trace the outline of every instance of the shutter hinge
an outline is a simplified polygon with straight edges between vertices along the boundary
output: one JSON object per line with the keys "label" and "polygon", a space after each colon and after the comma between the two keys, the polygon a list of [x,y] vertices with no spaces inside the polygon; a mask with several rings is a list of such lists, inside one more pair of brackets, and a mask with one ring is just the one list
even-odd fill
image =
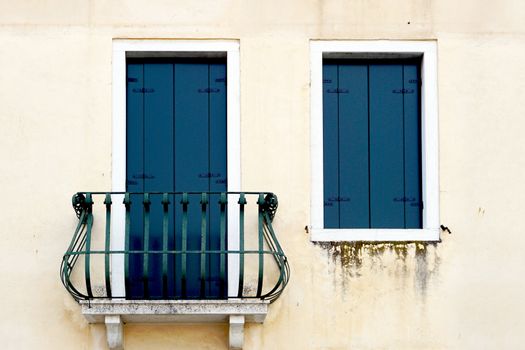
{"label": "shutter hinge", "polygon": [[334,89],[326,89],[327,93],[348,93],[348,89],[341,88],[338,88]]}
{"label": "shutter hinge", "polygon": [[220,89],[212,88],[206,88],[202,89],[198,89],[198,92],[201,93],[216,93],[220,92]]}
{"label": "shutter hinge", "polygon": [[402,88],[404,89],[396,89],[392,90],[393,93],[400,94],[410,94],[414,93],[414,89],[406,89]]}
{"label": "shutter hinge", "polygon": [[153,88],[134,88],[132,91],[135,93],[151,93],[155,91]]}

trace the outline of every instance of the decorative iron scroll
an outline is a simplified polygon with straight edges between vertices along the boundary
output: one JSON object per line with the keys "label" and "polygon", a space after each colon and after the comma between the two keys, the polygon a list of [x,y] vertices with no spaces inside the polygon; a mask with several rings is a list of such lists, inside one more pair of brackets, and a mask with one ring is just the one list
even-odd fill
{"label": "decorative iron scroll", "polygon": [[263,207],[263,212],[267,212],[272,222],[274,218],[278,207],[278,199],[276,195],[272,193],[268,193],[265,197],[265,203]]}
{"label": "decorative iron scroll", "polygon": [[86,208],[85,200],[86,200],[85,196],[81,193],[77,193],[73,195],[72,200],[72,205],[76,214],[77,218],[80,218],[81,214]]}

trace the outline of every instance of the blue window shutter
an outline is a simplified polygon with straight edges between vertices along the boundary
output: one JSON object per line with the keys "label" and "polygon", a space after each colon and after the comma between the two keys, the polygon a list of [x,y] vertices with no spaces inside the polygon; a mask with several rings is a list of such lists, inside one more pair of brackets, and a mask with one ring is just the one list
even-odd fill
{"label": "blue window shutter", "polygon": [[[209,97],[210,106],[209,121],[209,158],[210,170],[209,185],[210,191],[217,192],[223,192],[227,191],[227,149],[225,140],[227,136],[227,125],[226,114],[227,110],[226,101],[226,68],[225,64],[209,64],[209,86],[210,90]],[[220,232],[220,216],[219,195],[210,195],[210,222],[208,228],[207,244],[209,249],[217,250],[221,249]],[[216,277],[220,276],[220,255],[207,255],[207,276],[213,276],[206,283],[206,292],[211,297],[221,298],[220,280]],[[226,247],[226,243],[224,240],[222,248]]]}
{"label": "blue window shutter", "polygon": [[339,156],[338,152],[339,144],[338,107],[338,96],[337,92],[338,86],[338,66],[334,64],[325,64],[323,67],[323,158],[324,168],[323,172],[324,192],[324,228],[339,228],[339,203],[338,199],[339,195]]}
{"label": "blue window shutter", "polygon": [[324,208],[325,228],[422,228],[420,121],[419,90],[419,69],[416,63],[399,64],[389,63],[330,63],[323,64],[323,106]]}
{"label": "blue window shutter", "polygon": [[370,114],[370,168],[371,228],[404,228],[404,179],[403,116],[403,95],[400,91],[403,85],[402,65],[369,65]]}
{"label": "blue window shutter", "polygon": [[368,151],[369,144],[368,135],[368,65],[339,65],[339,72],[339,195],[340,227],[369,228],[369,184]]}
{"label": "blue window shutter", "polygon": [[404,137],[405,167],[404,171],[405,179],[405,228],[422,228],[422,223],[421,172],[420,130],[419,93],[419,72],[417,64],[408,64],[404,66],[404,78],[403,87],[405,91],[403,95],[404,101]]}

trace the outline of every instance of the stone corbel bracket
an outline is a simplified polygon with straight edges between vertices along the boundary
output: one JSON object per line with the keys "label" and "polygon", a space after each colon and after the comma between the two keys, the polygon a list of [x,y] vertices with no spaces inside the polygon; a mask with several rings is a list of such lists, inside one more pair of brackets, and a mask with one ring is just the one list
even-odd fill
{"label": "stone corbel bracket", "polygon": [[81,301],[82,312],[89,323],[105,323],[108,345],[111,350],[119,350],[124,349],[123,334],[123,323],[229,323],[229,349],[242,349],[244,340],[244,324],[249,322],[258,323],[263,323],[268,311],[269,301],[232,299],[226,300],[152,300],[121,300],[102,299],[93,301]]}

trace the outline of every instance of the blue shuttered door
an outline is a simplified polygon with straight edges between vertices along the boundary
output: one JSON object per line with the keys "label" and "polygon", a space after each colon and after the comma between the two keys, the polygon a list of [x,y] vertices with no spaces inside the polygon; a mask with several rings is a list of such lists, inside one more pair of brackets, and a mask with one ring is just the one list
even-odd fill
{"label": "blue shuttered door", "polygon": [[[127,116],[127,191],[147,192],[226,191],[226,102],[225,63],[154,60],[129,60],[128,65]],[[162,281],[162,254],[150,254],[147,269],[148,282],[144,283],[142,277],[144,270],[144,259],[140,253],[130,256],[129,288],[128,295],[132,298],[200,298],[221,297],[217,263],[207,255],[204,263],[205,281],[205,291],[201,287],[201,254],[186,254],[185,269],[181,256],[169,256],[167,280]],[[191,195],[189,199],[187,239],[183,243],[181,195],[170,197],[168,249],[181,250],[186,243],[186,250],[201,250],[201,226],[200,195]],[[133,195],[130,242],[131,249],[162,250],[162,213],[161,196],[151,196],[149,241],[144,242],[144,224],[141,195]],[[220,247],[218,219],[214,221],[218,199],[211,198],[207,215],[206,248]],[[212,78],[218,75],[217,82]],[[163,288],[165,282],[168,290]],[[183,283],[183,269],[185,278]]]}
{"label": "blue shuttered door", "polygon": [[421,228],[421,198],[419,86],[419,69],[416,63],[356,63],[326,62],[324,66],[323,102],[324,110],[323,120],[324,154],[324,216],[325,228]]}

